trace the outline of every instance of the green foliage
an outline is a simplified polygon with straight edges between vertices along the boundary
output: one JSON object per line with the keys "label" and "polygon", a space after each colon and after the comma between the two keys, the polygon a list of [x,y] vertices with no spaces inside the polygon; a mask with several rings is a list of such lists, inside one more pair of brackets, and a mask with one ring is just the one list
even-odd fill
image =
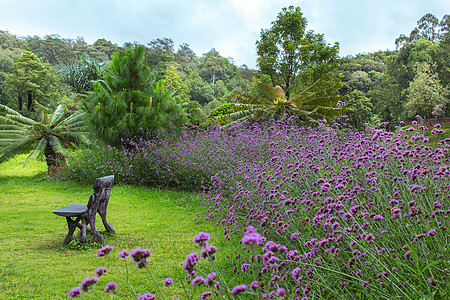
{"label": "green foliage", "polygon": [[202,110],[202,106],[196,101],[188,101],[183,103],[183,109],[186,113],[190,123],[195,125],[199,125],[201,122],[205,121],[206,117],[205,113]]}
{"label": "green foliage", "polygon": [[234,108],[234,104],[228,103],[222,103],[217,107],[215,108],[210,112],[206,121],[203,125],[204,127],[213,126],[223,126],[233,121],[231,118],[224,117],[225,115],[229,115],[235,112]]}
{"label": "green foliage", "polygon": [[4,31],[0,30],[0,49],[3,50],[9,50],[11,51],[19,48],[23,48],[25,43],[24,41],[20,39],[15,36],[10,34],[6,31]]}
{"label": "green foliage", "polygon": [[[102,53],[107,56],[108,61],[112,59],[113,54],[121,50],[121,48],[107,40],[103,39],[97,39],[92,46],[96,51],[98,53]],[[92,50],[89,54],[90,54],[92,58]],[[97,59],[94,56],[93,59]]]}
{"label": "green foliage", "polygon": [[349,89],[352,91],[356,89],[365,93],[367,93],[371,86],[371,80],[367,72],[361,71],[354,71],[350,76],[350,80],[348,81]]}
{"label": "green foliage", "polygon": [[269,84],[259,83],[258,91],[264,95],[260,98],[247,93],[236,93],[230,97],[233,107],[234,112],[216,117],[217,120],[226,119],[232,119],[228,126],[239,120],[242,121],[247,120],[253,123],[259,121],[264,120],[277,119],[292,116],[296,116],[303,120],[313,120],[324,119],[328,121],[341,114],[343,108],[337,107],[338,102],[345,97],[333,94],[341,85],[340,79],[336,81],[333,87],[326,87],[329,78],[322,78],[297,95],[287,98],[280,86],[273,87]]}
{"label": "green foliage", "polygon": [[303,15],[299,7],[290,6],[289,8],[283,8],[277,17],[276,21],[272,22],[272,28],[261,30],[260,39],[257,43],[257,62],[261,73],[269,75],[272,81],[272,85],[279,85],[286,91],[286,95],[289,99],[291,93],[298,93],[310,86],[330,72],[335,71],[338,65],[338,57],[339,47],[337,42],[334,46],[330,46],[326,43],[323,34],[316,34],[312,31],[306,31],[307,21]]}
{"label": "green foliage", "polygon": [[66,148],[74,146],[81,143],[88,144],[89,142],[85,135],[82,122],[82,113],[78,112],[68,116],[60,104],[51,115],[48,109],[37,104],[41,112],[40,122],[26,117],[6,106],[0,104],[0,163],[1,163],[19,154],[32,150],[26,160],[45,158],[48,168],[49,174],[52,175],[65,165],[65,159],[68,154]]}
{"label": "green foliage", "polygon": [[[14,72],[14,60],[22,56],[22,51],[18,48],[11,50],[6,50],[0,49],[0,104],[7,104],[13,101],[16,96],[9,92],[6,85],[3,85],[8,75]],[[0,37],[1,39],[1,34]]]}
{"label": "green foliage", "polygon": [[37,36],[31,37],[27,37],[27,49],[34,53],[44,61],[50,64],[54,64],[67,62],[75,58],[75,54],[72,50],[71,45],[71,41],[66,39],[61,39],[60,35],[48,35],[43,39]]}
{"label": "green foliage", "polygon": [[145,47],[141,45],[124,49],[124,53],[115,53],[105,73],[105,80],[94,83],[94,90],[89,93],[79,108],[87,112],[86,121],[91,131],[99,138],[106,143],[113,146],[121,146],[121,140],[130,139],[137,135],[156,134],[168,129],[169,124],[172,123],[177,126],[182,124],[186,121],[186,117],[179,105],[175,104],[172,94],[167,88],[164,80],[157,80],[156,76],[146,64]]}
{"label": "green foliage", "polygon": [[444,16],[440,23],[439,21],[432,13],[427,13],[420,19],[417,22],[418,27],[414,28],[411,32],[409,36],[402,34],[395,41],[396,47],[399,48],[408,44],[413,44],[421,40],[427,40],[432,42],[443,41],[445,42],[449,32],[450,32],[448,24],[449,15],[444,15]]}
{"label": "green foliage", "polygon": [[6,76],[6,78],[3,84],[3,88],[17,96],[18,100],[18,110],[21,111],[23,107],[23,101],[27,101],[26,109],[29,111],[34,111],[34,101],[37,101],[45,105],[49,105],[53,104],[58,96],[58,94],[54,87],[56,79],[54,74],[48,66],[42,63],[34,53],[28,51],[24,51],[22,56],[15,61],[13,66],[14,71]]}
{"label": "green foliage", "polygon": [[62,75],[64,82],[70,86],[75,93],[82,93],[93,90],[93,81],[99,80],[103,78],[103,75],[106,64],[102,63],[97,63],[96,61],[92,60],[85,54],[81,54],[81,61],[70,61],[66,63],[59,64],[55,66],[56,72]]}
{"label": "green foliage", "polygon": [[352,126],[358,130],[364,130],[364,123],[369,123],[372,117],[372,104],[370,100],[365,96],[363,92],[358,90],[353,90],[346,99],[346,114],[349,118],[349,122]]}
{"label": "green foliage", "polygon": [[172,63],[166,67],[164,74],[164,79],[170,88],[171,91],[173,91],[174,99],[177,104],[182,104],[189,101],[189,87],[187,83],[183,81],[174,63]]}
{"label": "green foliage", "polygon": [[214,90],[211,86],[206,84],[196,71],[191,71],[187,78],[187,84],[189,85],[190,95],[190,100],[197,101],[201,104],[205,104],[213,100],[214,100]]}
{"label": "green foliage", "polygon": [[209,102],[202,107],[202,110],[206,116],[210,116],[209,115],[212,111],[213,110],[218,107],[223,103],[216,99],[214,100]]}
{"label": "green foliage", "polygon": [[149,51],[148,58],[150,66],[156,69],[163,70],[169,66],[171,62],[175,60],[174,43],[172,39],[168,38],[161,38],[163,39],[157,38],[159,39],[152,40],[149,44],[148,42],[149,47]]}
{"label": "green foliage", "polygon": [[442,117],[445,113],[445,107],[449,102],[447,96],[449,92],[442,86],[433,67],[425,63],[417,65],[417,73],[410,85],[408,89],[408,102],[404,105],[411,117],[417,114],[424,114],[429,121],[430,118],[430,113],[436,117]]}
{"label": "green foliage", "polygon": [[209,119],[213,119],[213,118],[229,114],[234,113],[234,105],[230,103],[223,103],[223,104],[212,110],[212,111],[208,116]]}

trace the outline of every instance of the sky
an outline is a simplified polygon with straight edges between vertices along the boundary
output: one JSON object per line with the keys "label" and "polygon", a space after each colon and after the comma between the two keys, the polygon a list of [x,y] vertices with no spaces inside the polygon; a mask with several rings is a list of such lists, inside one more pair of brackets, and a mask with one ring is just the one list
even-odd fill
{"label": "sky", "polygon": [[101,37],[121,47],[125,42],[137,42],[145,45],[156,38],[171,38],[174,42],[176,51],[180,44],[186,43],[200,56],[214,48],[224,57],[231,58],[237,66],[246,65],[251,68],[256,68],[256,42],[260,37],[261,29],[269,28],[283,7],[299,6],[308,21],[307,29],[324,35],[327,43],[339,42],[341,56],[395,49],[394,41],[401,34],[409,35],[419,19],[427,13],[433,13],[440,21],[445,14],[450,14],[450,1],[446,0],[301,0],[294,1],[278,0],[82,0],[0,0],[0,29],[20,37],[36,35],[42,37],[52,34],[57,34],[64,38],[75,38],[81,35],[89,45]]}

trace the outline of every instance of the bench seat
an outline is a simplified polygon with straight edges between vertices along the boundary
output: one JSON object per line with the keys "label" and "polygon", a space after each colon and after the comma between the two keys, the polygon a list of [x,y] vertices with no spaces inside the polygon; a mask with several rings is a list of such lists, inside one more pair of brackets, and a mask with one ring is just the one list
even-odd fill
{"label": "bench seat", "polygon": [[80,215],[86,212],[88,209],[87,205],[73,204],[72,204],[65,207],[54,210],[53,213],[60,216],[69,217],[75,217]]}

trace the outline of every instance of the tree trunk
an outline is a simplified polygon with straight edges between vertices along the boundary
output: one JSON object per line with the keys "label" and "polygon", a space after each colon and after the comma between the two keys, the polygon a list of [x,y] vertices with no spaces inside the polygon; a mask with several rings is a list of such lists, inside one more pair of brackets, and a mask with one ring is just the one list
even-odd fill
{"label": "tree trunk", "polygon": [[64,156],[58,153],[55,153],[53,149],[49,146],[45,151],[45,157],[46,163],[48,167],[48,175],[51,176],[58,174],[61,169],[66,166],[66,162]]}
{"label": "tree trunk", "polygon": [[29,111],[34,111],[33,99],[33,95],[31,91],[28,91],[27,94],[27,98],[28,102],[27,109]]}
{"label": "tree trunk", "polygon": [[18,110],[19,112],[22,111],[23,100],[21,95],[22,94],[18,93]]}

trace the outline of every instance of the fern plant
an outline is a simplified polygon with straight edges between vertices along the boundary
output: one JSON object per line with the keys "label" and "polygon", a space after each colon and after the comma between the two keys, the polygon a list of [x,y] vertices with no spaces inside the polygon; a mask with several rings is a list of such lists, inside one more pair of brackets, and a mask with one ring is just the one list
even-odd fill
{"label": "fern plant", "polygon": [[258,86],[259,95],[257,96],[247,93],[235,93],[230,98],[233,106],[234,112],[217,116],[217,120],[226,119],[230,119],[233,121],[224,126],[229,126],[239,120],[241,121],[246,120],[252,122],[263,120],[282,118],[286,116],[296,116],[303,120],[314,120],[323,119],[329,121],[335,116],[339,116],[342,112],[342,108],[337,106],[337,103],[343,99],[344,96],[333,94],[342,84],[338,79],[332,86],[324,87],[328,82],[326,78],[322,78],[298,94],[290,98],[286,98],[285,94],[280,86],[274,87],[266,83],[259,83]]}
{"label": "fern plant", "polygon": [[68,154],[66,148],[80,144],[90,144],[83,126],[82,119],[83,113],[77,112],[70,115],[65,114],[63,106],[59,105],[52,114],[48,108],[42,106],[36,102],[36,107],[40,112],[39,121],[23,116],[18,112],[4,105],[0,105],[0,164],[18,154],[30,152],[25,163],[30,159],[40,159],[44,158],[47,164],[49,176],[57,173],[66,163],[66,158]]}

